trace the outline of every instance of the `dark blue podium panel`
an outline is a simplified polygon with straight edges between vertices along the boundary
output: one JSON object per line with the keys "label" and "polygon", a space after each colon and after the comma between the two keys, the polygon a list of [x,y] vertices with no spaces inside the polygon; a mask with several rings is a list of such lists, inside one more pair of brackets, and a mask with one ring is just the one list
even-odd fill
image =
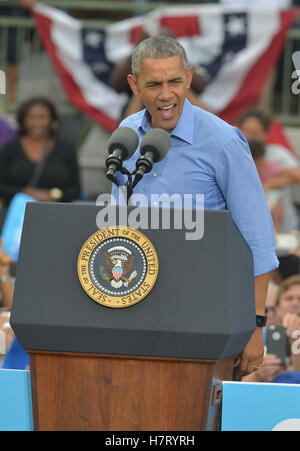
{"label": "dark blue podium panel", "polygon": [[148,296],[138,303],[126,308],[109,308],[93,301],[82,288],[77,275],[77,262],[79,253],[86,240],[97,231],[96,218],[100,208],[94,205],[29,203],[26,209],[15,288],[11,324],[23,348],[29,350],[63,352],[206,359],[216,360],[240,353],[255,327],[254,283],[252,255],[246,243],[233,223],[229,211],[205,211],[203,238],[197,241],[185,239],[186,230],[140,230],[154,244],[159,260],[159,273],[154,287]]}

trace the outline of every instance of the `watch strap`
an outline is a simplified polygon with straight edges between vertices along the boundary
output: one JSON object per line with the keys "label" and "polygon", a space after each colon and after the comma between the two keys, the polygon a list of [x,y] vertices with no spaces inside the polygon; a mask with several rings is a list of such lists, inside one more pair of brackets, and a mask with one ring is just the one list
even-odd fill
{"label": "watch strap", "polygon": [[257,315],[256,316],[256,327],[265,327],[267,322],[267,316]]}

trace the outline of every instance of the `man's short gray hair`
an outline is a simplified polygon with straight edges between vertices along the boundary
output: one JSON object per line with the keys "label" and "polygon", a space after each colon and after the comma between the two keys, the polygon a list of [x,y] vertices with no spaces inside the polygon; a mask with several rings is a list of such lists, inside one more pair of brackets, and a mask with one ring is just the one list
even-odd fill
{"label": "man's short gray hair", "polygon": [[159,59],[163,58],[167,58],[175,56],[179,56],[185,69],[188,70],[189,66],[185,50],[182,45],[175,40],[169,37],[161,36],[156,36],[143,40],[134,50],[132,56],[132,74],[135,76],[139,75],[141,68],[141,63],[143,59],[148,58]]}

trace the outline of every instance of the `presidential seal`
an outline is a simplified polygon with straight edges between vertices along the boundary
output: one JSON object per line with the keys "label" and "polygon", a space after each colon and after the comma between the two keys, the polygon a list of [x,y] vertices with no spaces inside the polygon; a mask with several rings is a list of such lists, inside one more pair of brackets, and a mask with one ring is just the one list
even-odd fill
{"label": "presidential seal", "polygon": [[107,307],[117,308],[128,307],[138,303],[148,295],[152,289],[156,281],[159,267],[157,254],[154,247],[147,237],[139,231],[126,227],[116,226],[97,231],[84,244],[81,249],[79,254],[77,267],[79,280],[82,287],[89,297],[98,303]]}

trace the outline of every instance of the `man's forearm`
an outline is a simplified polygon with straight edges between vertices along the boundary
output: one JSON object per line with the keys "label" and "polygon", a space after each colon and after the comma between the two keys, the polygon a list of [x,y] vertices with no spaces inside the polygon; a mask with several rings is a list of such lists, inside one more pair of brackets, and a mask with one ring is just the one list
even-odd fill
{"label": "man's forearm", "polygon": [[[242,352],[240,357],[239,368],[239,374],[243,376],[257,370],[263,361],[264,349],[263,329],[260,327],[256,327],[248,342]],[[268,286],[269,280],[269,273],[268,273],[255,277],[254,281],[255,283],[255,296],[256,314],[263,316],[265,315],[265,306]]]}
{"label": "man's forearm", "polygon": [[270,276],[270,273],[267,273],[262,275],[254,277],[255,291],[255,298],[256,314],[259,315],[264,316],[265,314],[265,308],[267,293]]}

